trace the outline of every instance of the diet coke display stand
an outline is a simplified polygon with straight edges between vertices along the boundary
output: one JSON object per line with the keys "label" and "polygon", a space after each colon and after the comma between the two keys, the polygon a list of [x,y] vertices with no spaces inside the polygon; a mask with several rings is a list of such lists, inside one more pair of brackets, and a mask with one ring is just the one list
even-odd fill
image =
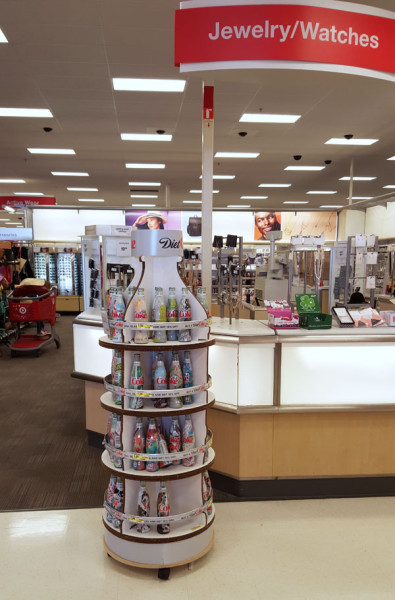
{"label": "diet coke display stand", "polygon": [[[159,577],[173,566],[191,563],[209,551],[214,541],[213,523],[215,516],[211,486],[207,471],[213,463],[212,434],[207,428],[207,409],[214,404],[214,395],[209,389],[211,384],[208,372],[208,347],[215,343],[209,336],[209,321],[205,310],[194,296],[188,292],[191,309],[190,321],[151,323],[151,310],[156,287],[162,287],[167,297],[169,288],[174,287],[178,300],[185,285],[179,275],[177,265],[183,254],[181,231],[131,231],[132,254],[141,258],[142,273],[135,292],[126,309],[123,321],[110,320],[105,326],[110,335],[99,339],[100,346],[113,350],[122,361],[122,386],[113,385],[111,375],[105,376],[105,392],[101,399],[101,406],[118,419],[120,443],[112,445],[108,435],[105,439],[105,449],[102,455],[102,463],[112,477],[117,476],[123,487],[123,499],[115,505],[105,500],[103,513],[105,547],[109,555],[120,562],[133,566],[159,569]],[[168,437],[172,417],[177,416],[182,430],[186,414],[191,416],[195,438],[195,448],[175,453],[150,454],[133,451],[133,439],[138,417],[142,419],[146,428],[148,419],[159,418],[164,435]],[[181,361],[185,360],[185,351],[189,351],[193,370],[193,386],[179,389],[153,390],[152,369],[154,352],[161,352],[168,368],[173,352],[177,352]],[[160,329],[170,331],[191,331],[191,342],[171,341],[154,343],[151,336],[146,343],[135,343],[135,334]],[[138,292],[142,287],[144,291],[149,322],[133,321]],[[157,499],[161,482],[166,486],[170,508],[166,517],[157,516]],[[132,368],[136,353],[140,358],[142,373],[144,380],[143,390],[133,388],[131,381]],[[149,516],[141,516],[137,508],[142,483],[148,493],[151,507]],[[153,461],[171,464],[156,471],[135,470],[136,461],[146,464]],[[166,408],[155,408],[154,403],[163,398],[169,400]],[[164,525],[171,529],[165,535],[157,531]],[[169,408],[177,402],[175,398],[183,400],[178,408]],[[189,405],[185,403],[186,395],[193,400]],[[140,409],[129,406],[143,405]]]}

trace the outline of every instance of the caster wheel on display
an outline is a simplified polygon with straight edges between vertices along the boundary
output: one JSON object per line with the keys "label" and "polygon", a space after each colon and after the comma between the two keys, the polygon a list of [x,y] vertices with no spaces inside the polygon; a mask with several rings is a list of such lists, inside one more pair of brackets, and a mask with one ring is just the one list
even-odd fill
{"label": "caster wheel on display", "polygon": [[170,568],[160,568],[158,571],[158,578],[162,580],[168,580],[169,578],[170,572]]}

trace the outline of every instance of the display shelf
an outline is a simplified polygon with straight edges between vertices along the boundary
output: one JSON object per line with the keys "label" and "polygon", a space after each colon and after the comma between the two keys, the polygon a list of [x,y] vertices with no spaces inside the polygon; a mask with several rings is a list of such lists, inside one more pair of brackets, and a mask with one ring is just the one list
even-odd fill
{"label": "display shelf", "polygon": [[145,533],[140,533],[136,531],[136,527],[129,528],[129,521],[123,521],[122,531],[108,523],[106,517],[107,513],[105,507],[103,510],[103,522],[108,531],[122,539],[131,540],[138,543],[150,543],[152,544],[176,542],[193,537],[211,526],[215,519],[215,508],[212,504],[212,514],[207,516],[204,512],[189,519],[182,521],[171,523],[170,533],[163,535],[158,533],[156,529],[156,525],[151,525],[151,530]]}
{"label": "display shelf", "polygon": [[163,343],[165,344],[150,342],[143,344],[131,342],[114,342],[107,337],[109,336],[104,336],[99,339],[99,345],[105,348],[116,350],[125,350],[146,352],[158,351],[156,352],[191,350],[202,348],[206,348],[215,344],[215,339],[202,340],[198,340],[190,342],[179,342],[177,341]]}
{"label": "display shelf", "polygon": [[[200,473],[209,469],[215,458],[215,451],[210,447],[207,452],[207,459],[200,464],[197,464],[192,467],[186,467],[182,465],[172,465],[158,470],[154,472],[142,471],[137,471],[133,469],[120,469],[115,467],[111,461],[108,451],[104,450],[101,458],[103,466],[112,473],[120,477],[140,481],[162,481],[184,479]],[[198,456],[197,463],[200,462]]]}
{"label": "display shelf", "polygon": [[201,400],[177,409],[168,407],[158,409],[158,408],[146,406],[140,409],[129,409],[121,407],[114,402],[112,392],[105,392],[101,397],[101,406],[106,410],[119,414],[140,417],[168,417],[203,411],[213,406],[215,402],[215,398],[212,392],[208,391],[208,396],[207,400]]}

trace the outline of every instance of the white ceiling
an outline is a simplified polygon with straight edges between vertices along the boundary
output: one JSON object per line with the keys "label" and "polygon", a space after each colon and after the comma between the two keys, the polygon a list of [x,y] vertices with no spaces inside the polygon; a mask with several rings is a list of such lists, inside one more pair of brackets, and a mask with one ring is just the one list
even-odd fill
{"label": "white ceiling", "polygon": [[[0,107],[50,108],[54,119],[20,118],[0,118],[0,178],[24,178],[27,184],[0,184],[0,195],[26,191],[55,195],[59,205],[94,206],[77,202],[79,197],[105,198],[105,206],[129,207],[131,203],[128,181],[161,181],[157,206],[165,207],[165,187],[170,208],[192,208],[181,201],[197,197],[188,190],[201,188],[201,101],[203,76],[199,74],[183,75],[173,66],[174,12],[180,3],[173,0],[0,0],[0,26],[10,43],[0,45]],[[265,195],[258,183],[284,182],[293,184],[286,190],[265,190],[269,200],[251,201],[252,208],[283,208],[283,200],[309,200],[308,209],[317,208],[322,204],[347,204],[348,183],[339,181],[340,177],[349,175],[350,161],[354,158],[354,175],[376,176],[373,182],[354,182],[354,195],[376,197],[388,192],[383,186],[395,183],[395,162],[386,159],[395,154],[395,83],[344,74],[276,70],[209,72],[204,75],[215,87],[215,151],[259,151],[260,158],[247,160],[214,159],[214,173],[237,175],[233,181],[215,181],[214,207],[243,203],[241,195]],[[172,78],[188,79],[184,93],[142,93],[113,91],[112,77]],[[260,111],[267,113],[301,114],[301,119],[292,125],[238,123],[242,113]],[[154,133],[158,128],[173,134],[173,141],[144,143],[120,140],[120,132]],[[324,145],[325,140],[349,133],[357,137],[379,138],[379,142],[369,147],[342,147]],[[74,148],[76,156],[45,156],[28,154],[27,147]],[[138,171],[125,168],[125,162],[166,162],[164,171]],[[333,162],[320,172],[284,172],[286,165],[324,165],[325,159]],[[89,177],[53,177],[52,171],[88,171]],[[395,11],[395,0],[358,2]],[[83,194],[65,190],[77,186],[98,187],[100,192]],[[329,196],[306,196],[307,190],[336,190],[337,194]],[[45,133],[42,127],[53,127],[53,132]],[[302,155],[300,162],[295,162],[292,155]],[[247,137],[239,137],[239,131],[247,131]]]}

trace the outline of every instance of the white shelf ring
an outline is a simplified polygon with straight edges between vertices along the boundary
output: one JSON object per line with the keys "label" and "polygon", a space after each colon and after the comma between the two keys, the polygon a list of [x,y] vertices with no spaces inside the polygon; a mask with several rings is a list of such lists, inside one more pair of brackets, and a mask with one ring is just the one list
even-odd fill
{"label": "white shelf ring", "polygon": [[113,517],[123,521],[132,522],[138,524],[144,523],[151,524],[165,524],[183,521],[184,520],[190,519],[203,513],[207,516],[208,514],[208,510],[211,506],[213,502],[211,497],[208,502],[196,508],[186,512],[175,515],[171,515],[163,517],[142,517],[134,515],[122,513],[110,506],[105,499],[103,505],[106,511]]}
{"label": "white shelf ring", "polygon": [[109,379],[112,375],[107,375],[104,379],[104,386],[106,390],[118,395],[131,397],[152,398],[167,398],[188,396],[191,395],[208,390],[213,383],[210,375],[207,383],[197,385],[187,388],[181,388],[173,390],[140,390],[130,389],[114,385],[110,383]]}

